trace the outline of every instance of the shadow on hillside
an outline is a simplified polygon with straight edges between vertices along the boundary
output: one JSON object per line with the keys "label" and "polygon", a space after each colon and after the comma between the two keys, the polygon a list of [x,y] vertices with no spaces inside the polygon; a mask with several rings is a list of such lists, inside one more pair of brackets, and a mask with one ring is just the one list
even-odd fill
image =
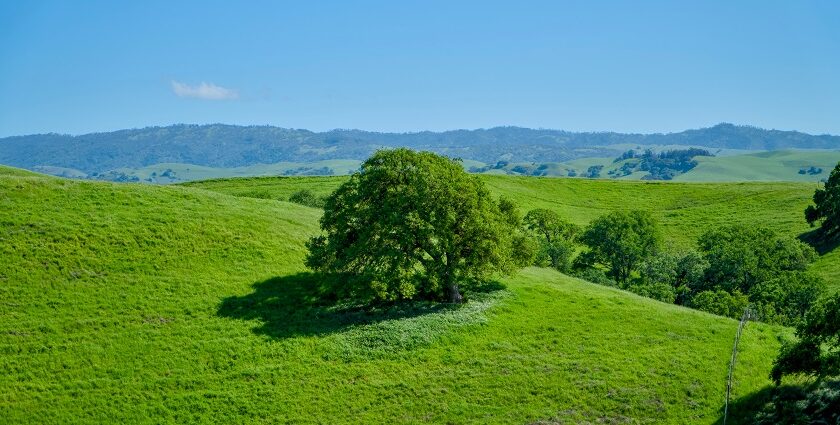
{"label": "shadow on hillside", "polygon": [[840,244],[840,237],[834,238],[827,238],[821,230],[818,228],[801,234],[798,238],[802,241],[810,245],[822,256],[836,249]]}
{"label": "shadow on hillside", "polygon": [[[264,324],[254,329],[255,333],[282,339],[302,335],[322,335],[341,331],[349,327],[431,314],[459,308],[463,305],[446,304],[429,301],[412,301],[372,304],[351,298],[343,282],[334,277],[313,273],[300,273],[292,275],[278,277],[255,283],[253,293],[243,296],[234,296],[222,300],[217,312],[218,316],[246,320],[260,320]],[[473,292],[493,292],[504,288],[499,282],[492,282],[477,288],[471,288]]]}
{"label": "shadow on hillside", "polygon": [[[776,388],[772,386],[767,386],[760,390],[732,401],[729,407],[729,416],[725,423],[729,425],[742,424],[749,424],[754,422],[754,417],[766,404],[772,400]],[[721,406],[720,417],[713,423],[716,425],[722,425],[724,422],[724,406]]]}

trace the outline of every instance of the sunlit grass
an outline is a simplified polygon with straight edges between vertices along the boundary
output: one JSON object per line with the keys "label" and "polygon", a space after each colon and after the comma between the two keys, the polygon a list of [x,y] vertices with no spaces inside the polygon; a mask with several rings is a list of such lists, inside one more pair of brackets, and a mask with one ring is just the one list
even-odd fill
{"label": "sunlit grass", "polygon": [[[240,180],[214,183],[271,194],[270,199],[241,198],[194,188],[84,182],[16,174],[0,168],[0,418],[5,423],[181,423],[185,422],[358,423],[470,423],[591,422],[711,423],[719,418],[735,321],[655,301],[532,267],[467,296],[472,300],[462,307],[419,303],[361,307],[319,295],[321,280],[303,270],[304,240],[316,233],[319,210],[276,200],[304,187],[325,194],[341,179]],[[742,345],[735,396],[746,396],[769,385],[768,372],[785,329],[750,323]],[[493,190],[514,196],[527,207],[553,204],[567,191],[597,192],[613,182],[593,182],[588,186],[528,186],[513,178],[487,179]],[[598,211],[596,202],[571,218],[581,223]],[[606,190],[602,198],[645,204]],[[586,205],[583,195],[573,202]]]}

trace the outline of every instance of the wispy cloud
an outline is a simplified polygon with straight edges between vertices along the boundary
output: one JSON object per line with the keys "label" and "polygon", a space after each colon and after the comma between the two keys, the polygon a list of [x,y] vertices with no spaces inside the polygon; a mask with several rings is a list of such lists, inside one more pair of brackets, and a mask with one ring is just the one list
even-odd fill
{"label": "wispy cloud", "polygon": [[219,86],[212,83],[203,82],[195,86],[173,80],[171,83],[172,91],[178,96],[184,98],[193,98],[205,100],[231,100],[239,98],[239,91]]}

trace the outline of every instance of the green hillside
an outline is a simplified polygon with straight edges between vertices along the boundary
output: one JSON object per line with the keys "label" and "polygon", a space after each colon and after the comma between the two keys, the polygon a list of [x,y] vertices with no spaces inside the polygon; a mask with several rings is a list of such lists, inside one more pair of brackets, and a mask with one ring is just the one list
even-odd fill
{"label": "green hillside", "polygon": [[[598,423],[602,422],[711,423],[720,418],[729,353],[737,322],[650,300],[534,267],[469,295],[472,301],[459,308],[419,303],[391,307],[359,308],[318,296],[324,283],[303,270],[304,240],[317,231],[318,210],[270,199],[250,199],[188,187],[99,183],[57,179],[0,168],[0,411],[3,423],[182,423],[186,422],[405,423]],[[743,398],[769,385],[767,375],[783,328],[750,323],[743,339],[734,394]],[[487,179],[497,192],[518,190],[528,206],[559,202],[552,197],[572,190],[581,206],[573,218],[580,222],[617,194],[576,193],[586,186],[559,187],[536,179],[534,188],[514,178]],[[210,188],[280,196],[304,186],[325,194],[340,179],[248,179],[204,183]],[[799,193],[796,185],[779,192]]]}
{"label": "green hillside", "polygon": [[[786,150],[754,153],[742,155],[707,157],[696,157],[698,165],[689,172],[675,177],[675,181],[698,182],[753,181],[808,181],[815,182],[828,177],[831,171],[840,160],[840,151],[808,150]],[[822,172],[818,174],[800,174],[799,170],[806,170],[812,167],[821,168]]]}
{"label": "green hillside", "polygon": [[[666,242],[676,247],[691,247],[698,236],[711,227],[735,223],[747,226],[763,225],[790,236],[801,236],[812,230],[805,222],[803,212],[810,201],[817,183],[750,182],[734,183],[692,183],[623,181],[481,175],[482,180],[497,194],[506,196],[516,201],[524,211],[535,208],[546,208],[554,210],[573,223],[584,225],[608,211],[638,209],[651,211],[659,220],[665,232]],[[187,185],[239,196],[278,199],[285,199],[296,190],[309,189],[320,195],[327,195],[343,181],[346,177],[311,177],[307,178],[258,178],[219,180],[191,183]],[[840,248],[824,253],[811,267],[827,279],[830,285],[840,288]]]}

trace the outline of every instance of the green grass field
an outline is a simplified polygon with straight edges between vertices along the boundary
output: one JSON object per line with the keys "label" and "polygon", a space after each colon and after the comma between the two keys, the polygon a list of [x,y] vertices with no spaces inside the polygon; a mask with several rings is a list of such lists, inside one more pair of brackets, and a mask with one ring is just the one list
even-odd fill
{"label": "green grass field", "polygon": [[[737,322],[574,279],[549,270],[530,268],[469,294],[470,302],[460,307],[416,303],[376,309],[343,304],[320,296],[323,282],[303,269],[304,240],[317,233],[318,210],[276,200],[304,187],[326,195],[344,178],[258,178],[209,181],[181,186],[159,186],[73,181],[0,167],[0,411],[0,423],[181,423],[185,422],[404,423],[714,423],[720,419],[728,360]],[[643,208],[657,211],[672,244],[685,245],[706,226],[729,221],[766,224],[793,235],[808,230],[800,218],[813,184],[674,184],[485,176],[494,192],[512,197],[525,208],[552,207],[580,225],[609,209]],[[750,322],[742,339],[734,397],[744,399],[770,385],[767,374],[786,329]],[[836,251],[822,258],[825,270],[837,270]]]}
{"label": "green grass field", "polygon": [[[697,157],[698,165],[689,172],[675,177],[675,181],[710,182],[743,181],[808,181],[815,182],[828,177],[831,171],[840,160],[840,151],[802,150],[787,150],[781,151],[763,152],[731,156]],[[822,168],[823,172],[815,175],[798,173],[800,169],[807,169],[812,166]]]}

